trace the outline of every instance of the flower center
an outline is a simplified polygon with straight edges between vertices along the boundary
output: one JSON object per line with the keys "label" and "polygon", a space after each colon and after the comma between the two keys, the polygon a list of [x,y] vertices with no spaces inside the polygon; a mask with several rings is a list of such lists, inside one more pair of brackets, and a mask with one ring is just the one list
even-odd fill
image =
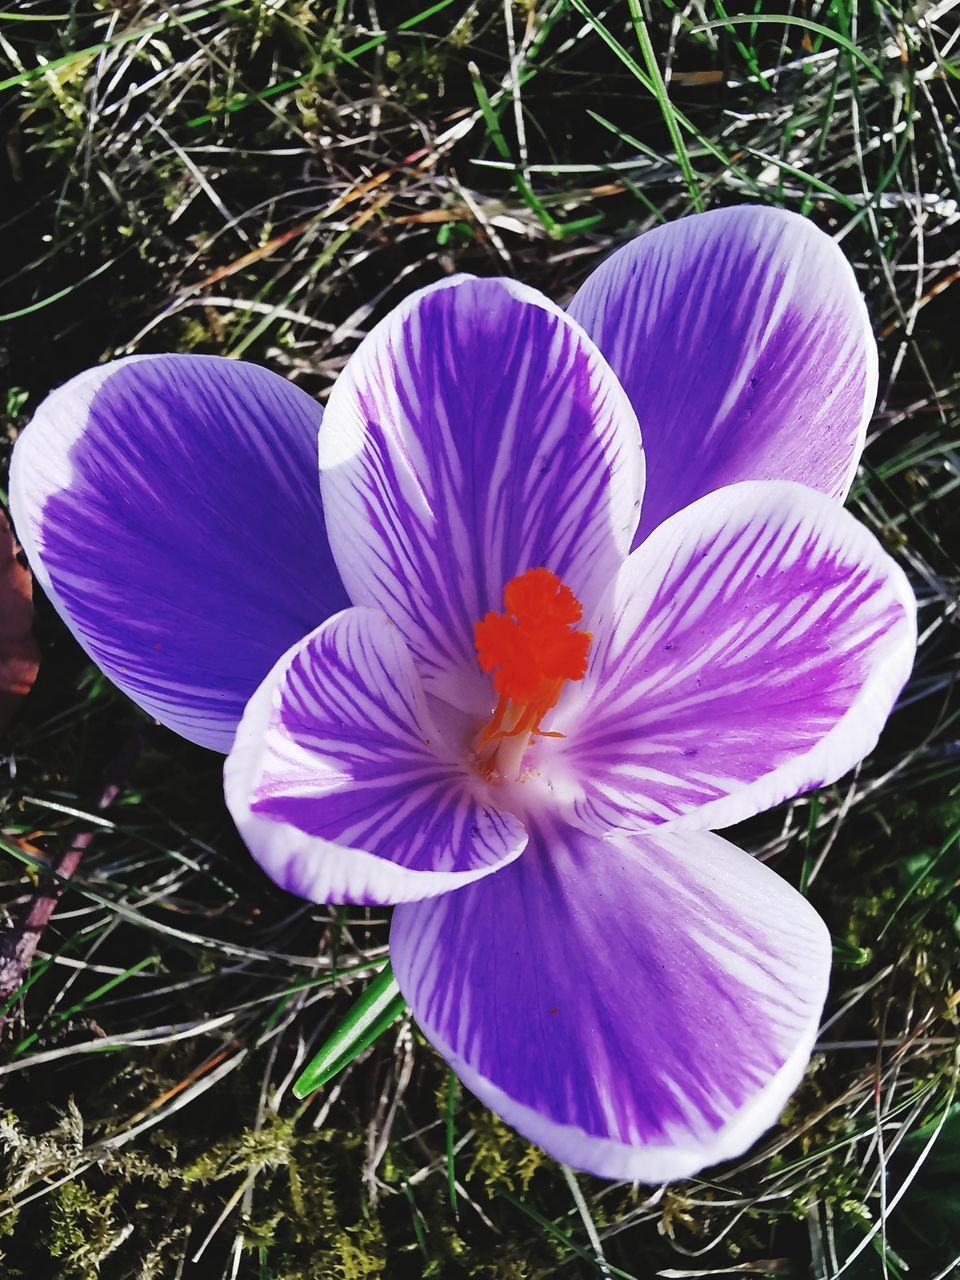
{"label": "flower center", "polygon": [[584,678],[591,634],[573,630],[582,618],[582,607],[571,590],[546,568],[533,568],[508,582],[504,589],[504,613],[489,612],[474,625],[474,642],[481,670],[491,675],[498,700],[490,720],[480,732],[475,745],[479,770],[488,777],[518,778],[524,753],[532,735],[560,737],[564,736],[541,728],[543,718],[556,704],[566,681]]}

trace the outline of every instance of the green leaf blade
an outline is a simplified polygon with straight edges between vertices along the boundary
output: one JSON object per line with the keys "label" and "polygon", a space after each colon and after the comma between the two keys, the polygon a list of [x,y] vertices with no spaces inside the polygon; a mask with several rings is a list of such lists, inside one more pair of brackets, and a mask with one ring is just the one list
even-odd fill
{"label": "green leaf blade", "polygon": [[344,1020],[328,1039],[300,1075],[293,1086],[294,1095],[303,1100],[331,1080],[402,1016],[407,1006],[395,979],[389,961],[365,990]]}

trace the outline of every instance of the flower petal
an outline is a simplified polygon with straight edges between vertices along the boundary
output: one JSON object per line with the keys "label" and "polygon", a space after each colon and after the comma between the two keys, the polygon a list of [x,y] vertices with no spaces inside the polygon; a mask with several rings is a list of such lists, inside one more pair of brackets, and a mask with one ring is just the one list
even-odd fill
{"label": "flower petal", "polygon": [[830,963],[830,936],[809,903],[767,867],[712,833],[660,833],[600,840],[569,828],[535,831],[523,856],[499,874],[440,900],[397,908],[393,922],[390,951],[397,981],[425,1035],[479,1098],[555,1158],[601,1176],[654,1183],[679,1178],[741,1153],[774,1122],[803,1074],[825,996]]}
{"label": "flower petal", "polygon": [[328,405],[321,434],[321,483],[335,557],[353,602],[381,607],[404,634],[431,692],[478,711],[488,711],[490,688],[478,669],[473,647],[473,624],[489,609],[500,610],[506,581],[532,567],[547,566],[586,604],[606,586],[632,542],[642,490],[642,455],[635,415],[604,360],[575,324],[543,296],[510,280],[458,277],[414,294],[371,332],[338,379]]}
{"label": "flower petal", "polygon": [[626,562],[616,584],[610,617],[593,621],[594,649],[586,678],[556,717],[568,739],[545,742],[544,774],[561,775],[561,760],[573,774],[573,820],[599,833],[613,826],[634,830],[661,823],[700,828],[724,827],[803,791],[834,781],[872,749],[912,665],[916,644],[915,602],[904,574],[867,530],[831,500],[799,484],[760,481],[737,484],[708,495],[663,523]]}
{"label": "flower petal", "polygon": [[16,444],[11,472],[11,500],[17,531],[39,580],[74,634],[98,665],[133,699],[168,727],[205,746],[227,751],[245,703],[282,651],[325,617],[348,603],[327,543],[317,477],[316,442],[322,412],[312,399],[288,382],[256,366],[217,357],[165,354],[127,359],[89,370],[48,396]]}
{"label": "flower petal", "polygon": [[354,607],[331,618],[282,657],[247,706],[225,769],[226,801],[241,833],[261,867],[282,887],[313,901],[376,903],[409,901],[445,892],[487,875],[517,856],[527,841],[522,823],[487,802],[483,780],[462,767],[430,712],[419,676],[398,631],[379,611]]}
{"label": "flower petal", "polygon": [[877,390],[876,346],[852,269],[837,245],[808,220],[783,210],[743,206],[687,217],[642,235],[601,264],[575,296],[568,309],[602,350],[636,407],[644,437],[649,476],[636,546],[665,518],[711,490],[746,479],[793,479],[842,500],[855,474]]}

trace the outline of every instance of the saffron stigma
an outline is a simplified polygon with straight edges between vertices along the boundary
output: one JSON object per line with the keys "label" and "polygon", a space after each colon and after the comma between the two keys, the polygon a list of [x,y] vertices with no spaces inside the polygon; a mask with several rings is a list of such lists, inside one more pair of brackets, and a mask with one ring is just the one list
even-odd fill
{"label": "saffron stigma", "polygon": [[543,567],[530,569],[507,583],[504,589],[504,613],[489,612],[474,625],[474,641],[480,668],[491,676],[498,700],[490,720],[483,728],[475,744],[480,771],[489,776],[518,777],[523,754],[531,736],[564,736],[542,728],[543,717],[555,706],[566,681],[584,678],[592,634],[573,630],[582,618],[582,606],[570,589],[551,571]]}

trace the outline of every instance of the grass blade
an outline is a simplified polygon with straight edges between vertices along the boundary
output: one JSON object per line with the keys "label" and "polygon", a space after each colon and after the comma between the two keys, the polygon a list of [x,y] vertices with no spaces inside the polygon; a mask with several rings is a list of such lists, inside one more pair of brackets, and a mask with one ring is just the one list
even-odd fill
{"label": "grass blade", "polygon": [[389,962],[375,979],[371,982],[346,1018],[324,1044],[295,1082],[293,1092],[299,1098],[303,1099],[326,1083],[342,1070],[396,1021],[406,1009],[406,1002],[400,993]]}
{"label": "grass blade", "polygon": [[651,90],[657,101],[687,186],[692,204],[698,212],[704,209],[700,187],[693,169],[683,138],[679,124],[657,61],[645,19],[638,0],[628,0],[629,10],[649,79]]}

